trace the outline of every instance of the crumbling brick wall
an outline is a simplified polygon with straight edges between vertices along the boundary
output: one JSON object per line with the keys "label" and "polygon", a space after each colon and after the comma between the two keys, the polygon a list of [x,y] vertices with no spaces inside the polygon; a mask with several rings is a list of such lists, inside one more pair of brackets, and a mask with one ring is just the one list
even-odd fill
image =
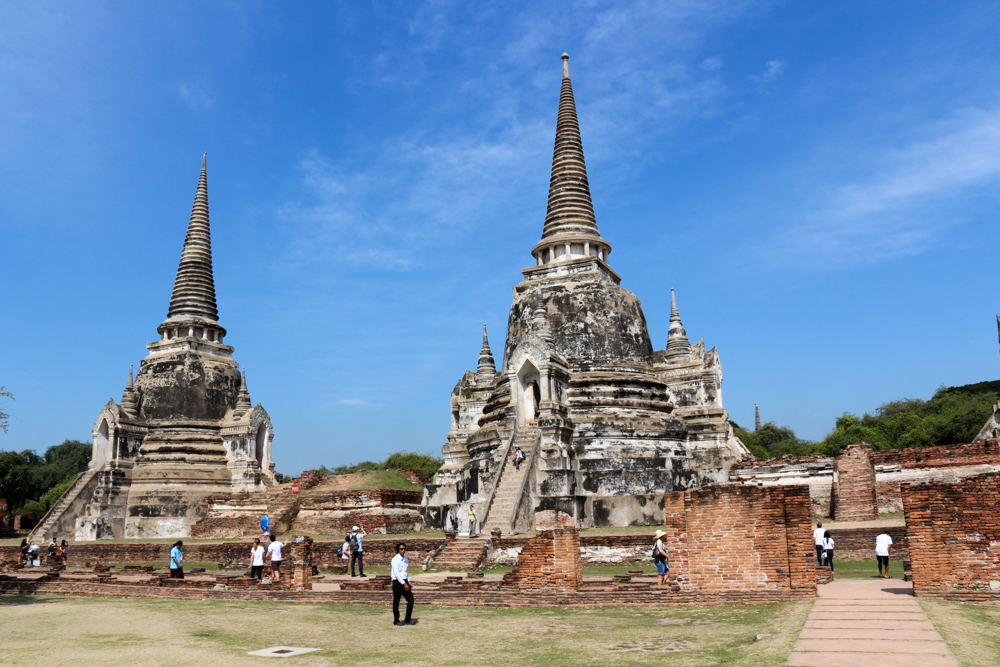
{"label": "crumbling brick wall", "polygon": [[1000,464],[1000,441],[993,439],[970,443],[931,447],[898,449],[877,451],[871,455],[875,466],[899,466],[903,468],[927,468],[960,467],[984,464]]}
{"label": "crumbling brick wall", "polygon": [[582,560],[580,554],[580,532],[572,517],[562,512],[548,510],[535,514],[536,535],[525,543],[513,570],[505,574],[501,584],[501,588],[575,590],[582,582]]}
{"label": "crumbling brick wall", "polygon": [[958,483],[937,483],[905,484],[901,487],[907,530],[914,591],[917,595],[991,601],[1000,600],[1000,473],[992,473],[968,478]]}
{"label": "crumbling brick wall", "polygon": [[878,509],[875,485],[875,471],[871,456],[872,450],[871,445],[864,443],[847,445],[836,459],[834,466],[836,478],[833,503],[834,519],[846,521],[864,521],[878,518]]}
{"label": "crumbling brick wall", "polygon": [[670,560],[670,580],[683,591],[700,590],[732,591],[767,590],[816,590],[815,557],[811,532],[809,487],[803,484],[767,487],[730,485],[691,491],[667,493],[665,497],[666,521],[666,543]]}
{"label": "crumbling brick wall", "polygon": [[353,525],[363,525],[368,533],[402,533],[418,531],[423,527],[423,515],[421,506],[422,492],[372,489],[348,491],[320,494],[316,491],[301,497],[297,517],[296,529],[315,534],[336,535],[349,533]]}

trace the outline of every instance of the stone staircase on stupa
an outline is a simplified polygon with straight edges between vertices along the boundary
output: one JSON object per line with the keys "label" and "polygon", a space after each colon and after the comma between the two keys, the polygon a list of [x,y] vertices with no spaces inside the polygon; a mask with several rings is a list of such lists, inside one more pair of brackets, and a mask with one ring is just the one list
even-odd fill
{"label": "stone staircase on stupa", "polygon": [[[540,431],[536,428],[526,427],[519,430],[512,446],[502,466],[496,490],[480,531],[485,535],[489,535],[493,529],[499,529],[502,534],[510,534],[512,530],[512,523],[525,478],[533,464],[533,453],[534,445]],[[513,460],[514,446],[519,446],[526,456],[519,470],[516,469]]]}

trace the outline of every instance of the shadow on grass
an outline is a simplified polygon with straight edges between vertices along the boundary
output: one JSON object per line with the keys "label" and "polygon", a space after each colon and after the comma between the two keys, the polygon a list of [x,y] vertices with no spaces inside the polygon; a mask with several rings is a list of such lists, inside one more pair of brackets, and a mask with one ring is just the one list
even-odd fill
{"label": "shadow on grass", "polygon": [[39,604],[58,604],[66,601],[65,598],[58,598],[34,595],[20,594],[0,594],[0,607],[32,605]]}

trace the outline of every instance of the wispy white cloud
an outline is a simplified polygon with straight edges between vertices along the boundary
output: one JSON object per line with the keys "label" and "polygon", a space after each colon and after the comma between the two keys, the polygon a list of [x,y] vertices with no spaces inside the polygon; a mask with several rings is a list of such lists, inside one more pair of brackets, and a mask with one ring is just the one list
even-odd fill
{"label": "wispy white cloud", "polygon": [[786,65],[783,61],[777,60],[772,60],[767,63],[765,71],[760,74],[748,75],[749,80],[756,84],[759,89],[763,89],[775,81],[784,74]]}
{"label": "wispy white cloud", "polygon": [[922,252],[945,231],[962,220],[935,210],[942,203],[1000,183],[1000,108],[964,110],[945,121],[923,129],[920,135],[901,147],[884,150],[880,156],[859,150],[857,171],[867,170],[865,177],[831,187],[829,196],[816,196],[800,217],[800,222],[783,229],[774,247],[778,257],[794,257],[813,266],[849,265]]}
{"label": "wispy white cloud", "polygon": [[342,405],[355,407],[362,406],[367,406],[372,404],[367,401],[359,399],[343,399],[338,402]]}
{"label": "wispy white cloud", "polygon": [[188,83],[183,83],[178,86],[177,91],[183,102],[191,111],[195,112],[206,111],[214,106],[215,101],[212,95],[206,86]]}

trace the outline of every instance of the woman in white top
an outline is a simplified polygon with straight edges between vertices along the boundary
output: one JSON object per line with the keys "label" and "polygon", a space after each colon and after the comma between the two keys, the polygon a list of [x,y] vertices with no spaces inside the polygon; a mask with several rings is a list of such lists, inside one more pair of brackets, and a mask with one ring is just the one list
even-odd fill
{"label": "woman in white top", "polygon": [[350,537],[349,535],[345,537],[344,542],[340,548],[341,559],[345,561],[345,565],[350,561],[351,553]]}
{"label": "woman in white top", "polygon": [[262,579],[262,574],[264,563],[264,555],[265,551],[264,547],[260,545],[260,538],[255,538],[250,554],[251,562],[251,577],[255,578],[259,583]]}
{"label": "woman in white top", "polygon": [[835,543],[828,530],[824,531],[823,546],[825,557],[825,565],[830,567],[832,573],[834,570],[833,562],[834,554],[834,547]]}

